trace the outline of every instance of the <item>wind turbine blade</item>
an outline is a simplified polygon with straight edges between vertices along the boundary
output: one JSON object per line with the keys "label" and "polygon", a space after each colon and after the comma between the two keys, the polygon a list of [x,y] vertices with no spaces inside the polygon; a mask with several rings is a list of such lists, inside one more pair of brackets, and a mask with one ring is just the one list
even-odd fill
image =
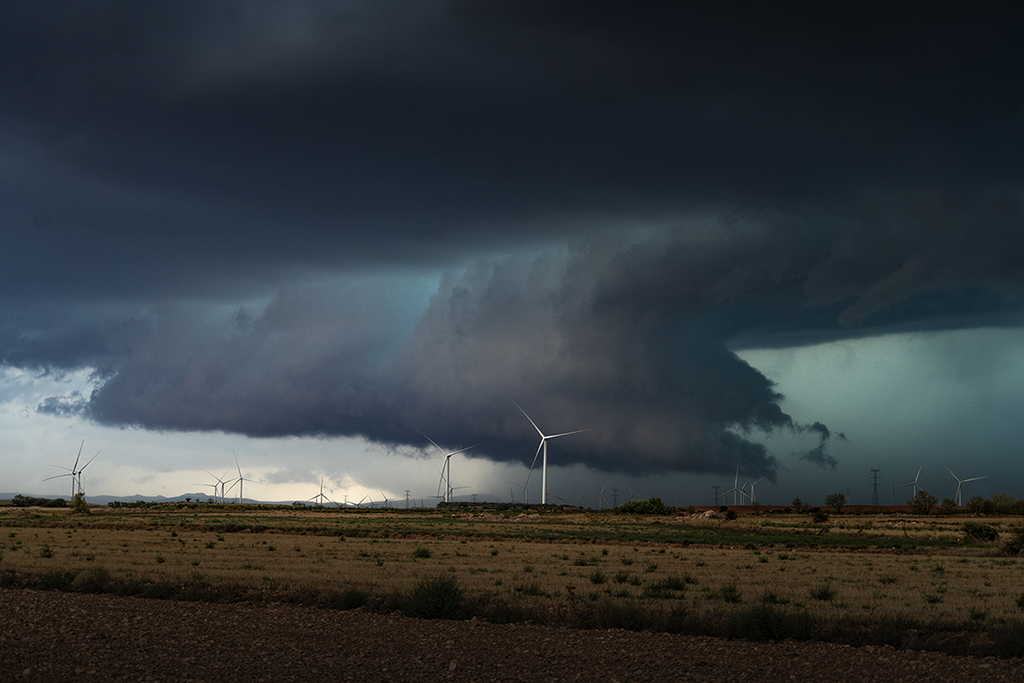
{"label": "wind turbine blade", "polygon": [[79,472],[80,473],[99,455],[101,451],[99,451],[84,465],[83,465]]}
{"label": "wind turbine blade", "polygon": [[440,451],[445,454],[444,449],[440,446],[428,436],[424,433],[418,429],[415,430],[429,441]]}
{"label": "wind turbine blade", "polygon": [[544,439],[542,438],[532,463],[526,480],[526,484],[524,484],[524,489],[527,483],[528,484],[534,468],[538,457],[544,444]]}
{"label": "wind turbine blade", "polygon": [[510,399],[516,406],[527,418],[534,427],[543,440],[546,437],[529,415],[514,400],[510,398]]}
{"label": "wind turbine blade", "polygon": [[984,477],[978,477],[966,479],[961,482],[961,483],[965,483],[980,480],[989,478],[986,476]]}
{"label": "wind turbine blade", "polygon": [[471,446],[455,451],[445,454],[449,457],[452,455],[458,454],[469,450],[478,446],[482,444],[478,443]]}
{"label": "wind turbine blade", "polygon": [[41,481],[46,481],[50,480],[67,476],[74,476],[73,474],[69,473],[65,474],[55,475],[44,479]]}
{"label": "wind turbine blade", "polygon": [[236,468],[238,472],[239,476],[239,479],[242,479],[242,474],[241,472],[239,462],[238,464],[237,456],[233,450],[234,461],[235,459],[236,464]]}
{"label": "wind turbine blade", "polygon": [[82,451],[84,447],[84,439],[83,439],[73,468],[73,472],[76,469],[81,456]]}
{"label": "wind turbine blade", "polygon": [[545,437],[548,440],[560,437],[585,432],[590,430],[585,428],[584,430],[580,430],[572,431],[564,433],[557,434]]}

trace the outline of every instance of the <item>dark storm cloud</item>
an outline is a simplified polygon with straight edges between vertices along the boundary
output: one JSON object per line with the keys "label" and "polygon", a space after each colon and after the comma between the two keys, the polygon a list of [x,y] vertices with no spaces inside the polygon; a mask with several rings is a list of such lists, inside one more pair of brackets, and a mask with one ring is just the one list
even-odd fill
{"label": "dark storm cloud", "polygon": [[[784,429],[817,435],[820,444],[802,457],[830,467],[829,433],[784,412],[772,382],[729,350],[912,329],[1019,323],[1024,269],[1024,117],[1020,13],[935,4],[926,12],[874,3],[721,3],[697,9],[663,3],[549,2],[395,2],[358,3],[5,3],[0,40],[0,353],[6,364],[44,368],[94,367],[104,382],[86,404],[54,399],[41,409],[65,413],[80,407],[96,421],[161,429],[219,429],[250,434],[360,434],[385,443],[416,443],[416,428],[450,444],[486,441],[489,458],[531,459],[535,434],[507,399],[514,396],[547,430],[593,429],[557,442],[560,461],[623,470],[774,471],[779,463],[752,435]],[[301,284],[328,272],[375,272],[382,268],[444,269],[447,274],[426,310],[411,314],[406,294],[352,284],[334,287]]]}

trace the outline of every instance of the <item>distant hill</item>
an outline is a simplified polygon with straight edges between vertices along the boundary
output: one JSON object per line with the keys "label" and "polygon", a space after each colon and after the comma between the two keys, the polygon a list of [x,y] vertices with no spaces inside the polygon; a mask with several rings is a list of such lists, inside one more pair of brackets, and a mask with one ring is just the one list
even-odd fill
{"label": "distant hill", "polygon": [[[85,496],[88,502],[95,505],[105,505],[113,501],[128,502],[135,502],[139,501],[163,503],[170,502],[185,502],[187,497],[194,501],[207,501],[210,497],[208,493],[184,493],[179,495],[171,497],[136,494],[128,496],[92,495]],[[9,501],[19,494],[28,497],[53,499],[62,498],[69,501],[71,497],[66,494],[56,494],[42,495],[33,493],[17,492],[12,493],[2,492],[0,496],[0,501]],[[259,501],[251,499],[243,499],[244,504],[285,504],[290,505],[293,501],[282,503]],[[236,499],[229,499],[230,503]]]}

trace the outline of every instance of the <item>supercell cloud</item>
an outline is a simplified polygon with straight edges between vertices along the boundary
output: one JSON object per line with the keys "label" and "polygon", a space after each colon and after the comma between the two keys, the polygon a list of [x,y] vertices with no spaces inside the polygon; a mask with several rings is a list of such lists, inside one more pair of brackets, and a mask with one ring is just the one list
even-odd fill
{"label": "supercell cloud", "polygon": [[136,3],[8,3],[0,32],[0,358],[6,365],[55,372],[92,368],[97,386],[91,395],[52,397],[41,411],[157,430],[220,430],[256,436],[360,435],[382,444],[422,444],[417,430],[495,460],[529,462],[537,437],[510,400],[520,403],[545,431],[590,430],[559,443],[559,461],[610,471],[748,472],[772,476],[785,463],[758,439],[779,429],[803,434],[810,443],[796,458],[834,469],[828,444],[854,428],[787,412],[772,380],[740,359],[733,350],[916,330],[1021,324],[1024,267],[1024,78],[1019,15],[952,6],[916,13],[879,4],[728,3],[702,9],[595,2],[178,3],[167,9]]}

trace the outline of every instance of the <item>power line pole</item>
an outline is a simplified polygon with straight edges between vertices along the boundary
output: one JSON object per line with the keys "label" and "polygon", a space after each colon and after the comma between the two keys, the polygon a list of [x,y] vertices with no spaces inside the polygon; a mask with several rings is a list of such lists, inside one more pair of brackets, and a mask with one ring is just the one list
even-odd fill
{"label": "power line pole", "polygon": [[405,506],[407,510],[409,508],[410,498],[410,490],[405,490]]}
{"label": "power line pole", "polygon": [[879,507],[878,489],[878,485],[879,475],[880,469],[871,469],[872,477],[872,507]]}
{"label": "power line pole", "polygon": [[719,506],[719,489],[722,487],[719,485],[711,485],[714,490],[714,506],[717,507]]}
{"label": "power line pole", "polygon": [[614,489],[611,489],[613,496],[613,508],[617,507],[617,495],[618,489],[616,488],[612,488]]}

